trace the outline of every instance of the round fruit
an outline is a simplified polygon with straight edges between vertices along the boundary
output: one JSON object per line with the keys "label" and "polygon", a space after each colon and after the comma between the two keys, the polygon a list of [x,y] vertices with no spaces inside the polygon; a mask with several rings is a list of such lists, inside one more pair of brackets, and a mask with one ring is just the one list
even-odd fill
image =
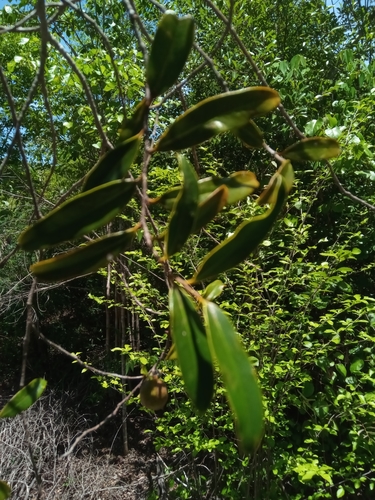
{"label": "round fruit", "polygon": [[142,405],[151,410],[158,410],[162,409],[165,405],[168,399],[168,392],[166,384],[160,379],[159,379],[158,375],[154,375],[143,380],[140,390],[140,400]]}

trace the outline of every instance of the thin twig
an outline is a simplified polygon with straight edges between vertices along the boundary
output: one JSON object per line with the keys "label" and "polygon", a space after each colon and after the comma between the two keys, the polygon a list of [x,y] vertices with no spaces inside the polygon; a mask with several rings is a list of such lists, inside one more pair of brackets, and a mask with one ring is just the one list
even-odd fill
{"label": "thin twig", "polygon": [[65,59],[76,74],[80,80],[83,88],[85,92],[87,100],[93,114],[94,121],[99,134],[103,142],[107,149],[113,149],[113,147],[104,131],[104,130],[100,121],[99,115],[92,92],[83,73],[79,69],[74,61],[58,41],[48,32],[48,40],[58,51]]}
{"label": "thin twig", "polygon": [[113,411],[109,414],[100,422],[96,425],[86,430],[79,435],[75,440],[71,446],[60,458],[65,458],[71,454],[82,439],[86,436],[96,431],[108,422],[112,418],[116,415],[123,405],[125,403],[131,398],[140,387],[142,383],[142,380],[131,392],[118,403]]}
{"label": "thin twig", "polygon": [[61,0],[68,5],[81,15],[81,16],[93,25],[102,38],[104,46],[107,50],[110,57],[116,80],[120,98],[124,112],[126,108],[125,102],[125,98],[122,91],[120,75],[119,76],[118,68],[115,62],[115,54],[108,38],[104,32],[96,22],[96,21],[80,8],[76,6],[69,0]]}
{"label": "thin twig", "polygon": [[83,361],[76,355],[66,350],[61,346],[57,344],[45,337],[39,330],[36,334],[40,340],[41,340],[66,356],[72,359],[85,369],[93,373],[104,376],[114,378],[118,378],[122,380],[140,380],[144,376],[133,376],[121,375],[116,373],[108,372],[98,369],[88,364]]}
{"label": "thin twig", "polygon": [[28,297],[26,308],[27,313],[26,322],[26,326],[25,335],[23,340],[22,363],[21,367],[20,388],[24,387],[25,383],[26,373],[26,369],[28,353],[33,323],[34,309],[33,307],[34,293],[36,289],[36,279],[34,278],[29,292]]}

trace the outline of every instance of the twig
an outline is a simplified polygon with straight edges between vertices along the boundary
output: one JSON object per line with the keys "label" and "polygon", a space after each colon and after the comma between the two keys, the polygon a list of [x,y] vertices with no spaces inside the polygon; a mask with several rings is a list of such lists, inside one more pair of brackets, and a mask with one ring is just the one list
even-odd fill
{"label": "twig", "polygon": [[28,351],[32,329],[34,312],[33,305],[34,293],[36,289],[36,279],[34,278],[29,292],[28,297],[26,308],[27,314],[25,335],[23,340],[22,363],[21,367],[20,388],[24,387],[25,384],[26,370]]}
{"label": "twig", "polygon": [[5,266],[5,265],[10,258],[19,250],[19,248],[18,243],[13,250],[0,261],[0,269]]}
{"label": "twig", "polygon": [[103,142],[107,149],[113,149],[113,147],[105,133],[100,120],[98,111],[95,102],[93,95],[85,77],[77,66],[74,61],[58,41],[48,32],[48,40],[60,53],[65,59],[76,74],[80,80],[83,88],[85,92],[87,100],[93,114],[94,121],[97,128],[99,134]]}
{"label": "twig", "polygon": [[79,435],[75,440],[71,446],[60,458],[65,458],[71,454],[82,439],[89,434],[96,431],[108,422],[112,418],[115,416],[122,407],[124,403],[128,401],[135,393],[140,387],[142,383],[142,380],[131,392],[118,403],[113,411],[109,414],[100,422],[96,425],[86,430]]}
{"label": "twig", "polygon": [[118,378],[122,380],[140,380],[144,376],[133,376],[121,375],[116,373],[108,372],[98,369],[84,362],[76,355],[66,350],[61,346],[57,344],[45,337],[39,330],[36,334],[40,340],[41,340],[66,356],[74,360],[81,366],[91,372],[100,375],[113,378]]}
{"label": "twig", "polygon": [[[253,69],[262,84],[269,87],[268,83],[262,72],[257,65],[249,52],[238,35],[234,27],[228,23],[229,21],[217,6],[210,0],[205,0],[206,2],[220,19],[227,25],[234,39]],[[356,196],[344,188],[334,171],[330,163],[326,162],[330,171],[334,183],[342,194],[354,201],[364,206],[372,211],[375,211],[375,206]],[[282,104],[279,104],[278,109],[285,120],[293,130],[299,139],[304,139],[305,135],[300,131]]]}
{"label": "twig", "polygon": [[126,106],[125,105],[125,98],[122,91],[120,77],[117,66],[115,62],[115,54],[108,38],[100,27],[93,18],[92,18],[85,12],[80,8],[76,6],[69,0],[61,0],[67,5],[68,5],[77,12],[85,19],[93,25],[102,38],[104,44],[109,54],[114,72],[118,88],[119,94],[122,104],[125,113]]}

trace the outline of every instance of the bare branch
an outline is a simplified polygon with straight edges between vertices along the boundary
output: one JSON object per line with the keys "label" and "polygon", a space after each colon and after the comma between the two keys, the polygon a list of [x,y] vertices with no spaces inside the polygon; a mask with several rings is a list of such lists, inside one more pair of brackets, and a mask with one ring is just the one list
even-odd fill
{"label": "bare branch", "polygon": [[140,387],[142,383],[142,380],[130,393],[119,402],[113,411],[109,414],[100,422],[96,425],[86,430],[79,435],[75,440],[71,446],[60,458],[65,458],[71,454],[82,439],[89,434],[95,432],[104,425],[112,418],[116,415],[123,405],[125,403],[131,398]]}
{"label": "bare branch", "polygon": [[116,378],[123,380],[139,380],[143,378],[143,376],[132,376],[117,374],[119,373],[108,372],[98,369],[88,364],[83,361],[76,355],[66,350],[61,346],[57,344],[45,337],[39,330],[36,334],[38,338],[56,350],[68,357],[72,359],[85,369],[93,373],[107,377]]}
{"label": "bare branch", "polygon": [[58,41],[48,32],[48,40],[60,53],[65,59],[76,74],[80,80],[83,88],[85,92],[87,100],[93,114],[94,121],[100,136],[107,149],[113,149],[113,147],[105,133],[100,121],[99,115],[92,92],[84,75],[77,66],[74,61]]}

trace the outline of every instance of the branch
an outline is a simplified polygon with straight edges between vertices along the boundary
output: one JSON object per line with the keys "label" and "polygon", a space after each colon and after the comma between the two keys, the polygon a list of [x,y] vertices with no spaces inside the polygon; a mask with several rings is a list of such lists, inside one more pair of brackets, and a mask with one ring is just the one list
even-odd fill
{"label": "branch", "polygon": [[113,147],[105,133],[100,121],[99,114],[95,102],[93,95],[85,77],[79,69],[74,61],[66,51],[56,39],[48,32],[48,40],[60,53],[66,60],[70,66],[76,74],[80,80],[83,88],[85,92],[87,100],[93,114],[94,121],[100,136],[107,149],[113,149]]}
{"label": "branch", "polygon": [[66,356],[72,359],[84,368],[93,373],[104,376],[114,378],[118,378],[122,380],[139,380],[143,378],[143,376],[133,376],[121,375],[116,373],[108,372],[98,369],[84,362],[76,355],[66,350],[61,346],[57,344],[45,337],[39,330],[36,334],[41,340]]}
{"label": "branch", "polygon": [[130,393],[119,402],[113,411],[109,414],[100,422],[96,425],[86,430],[79,435],[75,440],[67,452],[65,452],[60,458],[65,458],[71,454],[82,439],[89,434],[96,431],[108,422],[112,418],[116,415],[126,401],[127,401],[131,398],[140,387],[142,383],[142,380]]}

